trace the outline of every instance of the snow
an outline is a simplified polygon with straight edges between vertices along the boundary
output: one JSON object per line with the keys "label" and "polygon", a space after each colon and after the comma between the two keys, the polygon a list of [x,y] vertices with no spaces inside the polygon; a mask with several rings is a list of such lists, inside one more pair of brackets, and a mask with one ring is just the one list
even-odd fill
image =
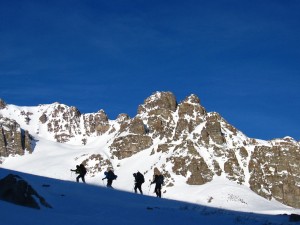
{"label": "snow", "polygon": [[[266,214],[259,214],[238,212],[214,207],[208,207],[201,204],[193,204],[185,202],[147,196],[93,185],[60,180],[37,176],[4,169],[0,169],[0,177],[4,177],[7,174],[12,173],[17,174],[30,183],[35,190],[53,207],[47,208],[43,207],[39,210],[15,205],[2,201],[0,205],[1,209],[1,225],[11,225],[15,224],[30,225],[34,224],[53,225],[101,224],[112,225],[127,224],[134,225],[167,224],[178,225],[187,224],[191,225],[196,224],[221,224],[225,225],[234,224],[256,225],[263,224],[289,224],[287,215],[280,215],[274,216]],[[234,193],[229,193],[229,196],[236,202],[240,202],[239,205],[246,204]],[[272,214],[281,214],[287,212],[279,206],[273,208]],[[218,188],[223,187],[219,194],[226,194],[229,189],[220,182]],[[208,193],[214,193],[216,185],[206,186]],[[218,200],[217,198],[222,196],[215,195],[211,201]],[[258,205],[261,210],[268,204]],[[268,207],[260,213],[270,212]],[[255,203],[258,203],[256,198],[251,200]],[[181,189],[182,193],[186,189]],[[120,182],[116,179],[115,183]]]}
{"label": "snow", "polygon": [[[1,201],[1,225],[18,224],[22,220],[22,225],[31,224],[42,224],[46,225],[61,224],[156,224],[170,224],[175,225],[190,224],[241,224],[262,224],[266,221],[272,224],[288,224],[288,216],[274,216],[278,215],[295,213],[299,214],[300,210],[285,206],[275,201],[269,201],[253,193],[248,187],[229,181],[222,177],[217,177],[210,183],[204,185],[186,186],[183,177],[177,176],[174,187],[163,187],[163,199],[156,198],[153,192],[154,186],[149,186],[152,177],[150,165],[155,161],[159,167],[159,156],[155,154],[151,156],[147,162],[139,160],[149,156],[151,149],[140,152],[129,158],[124,159],[114,166],[118,178],[113,183],[114,191],[105,187],[106,183],[101,180],[103,174],[98,174],[93,178],[89,173],[86,177],[87,184],[75,183],[76,176],[69,171],[75,167],[75,163],[83,159],[85,154],[90,154],[100,150],[104,143],[100,140],[96,140],[85,147],[58,143],[40,138],[36,145],[34,153],[21,156],[10,157],[6,159],[0,170],[0,179],[10,173],[18,174],[35,188],[39,194],[44,197],[53,209],[44,208],[37,210],[14,205]],[[138,170],[145,173],[145,182],[143,186],[144,196],[133,194],[133,173]],[[51,185],[43,188],[43,184]]]}
{"label": "snow", "polygon": [[[284,205],[274,200],[270,201],[259,196],[250,190],[247,186],[234,183],[223,176],[219,177],[214,177],[213,181],[204,185],[187,185],[183,176],[171,174],[173,186],[169,187],[164,186],[162,192],[162,199],[156,198],[153,192],[154,186],[150,185],[153,174],[153,168],[157,167],[161,169],[171,167],[171,162],[165,164],[164,155],[158,152],[152,155],[153,147],[144,150],[128,158],[121,160],[116,159],[112,161],[114,170],[118,178],[113,183],[114,190],[105,188],[106,183],[102,181],[104,169],[98,173],[88,172],[85,184],[75,182],[76,176],[70,170],[93,154],[100,154],[104,159],[112,157],[107,146],[113,134],[106,134],[99,137],[89,137],[86,145],[78,145],[80,137],[75,137],[73,141],[64,144],[55,142],[50,134],[46,132],[46,126],[34,121],[38,121],[41,114],[49,108],[56,107],[57,103],[50,105],[41,105],[37,107],[18,107],[10,105],[1,111],[2,115],[16,120],[23,128],[29,130],[36,140],[36,144],[33,153],[22,156],[11,156],[5,159],[0,169],[0,179],[11,173],[20,175],[24,179],[42,196],[52,205],[53,209],[43,208],[39,210],[31,209],[0,201],[1,216],[0,225],[27,224],[59,225],[86,224],[130,224],[134,225],[153,224],[191,225],[196,224],[220,224],[224,225],[231,224],[289,224],[287,216],[281,214],[300,214],[300,209],[295,209]],[[134,179],[132,174],[139,171],[145,175],[145,182],[143,186],[144,195],[133,194]],[[25,123],[24,115],[16,113],[22,111],[32,113],[31,120],[37,127]],[[202,149],[201,154],[208,159],[212,156],[210,149]],[[89,161],[89,165],[96,165],[95,161]],[[113,120],[109,122],[118,126]],[[153,146],[157,146],[156,139]],[[200,125],[197,129],[201,129]]]}

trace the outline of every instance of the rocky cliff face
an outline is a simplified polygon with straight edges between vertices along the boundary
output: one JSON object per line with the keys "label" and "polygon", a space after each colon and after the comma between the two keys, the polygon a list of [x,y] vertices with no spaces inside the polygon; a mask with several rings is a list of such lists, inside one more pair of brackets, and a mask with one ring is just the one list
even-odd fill
{"label": "rocky cliff face", "polygon": [[54,139],[58,142],[63,143],[68,141],[76,136],[82,136],[82,143],[85,144],[86,140],[85,136],[100,135],[104,133],[109,129],[108,118],[103,110],[93,114],[88,114],[82,115],[77,108],[73,107],[69,107],[58,103],[53,105],[50,109],[42,107],[40,108],[41,114],[39,118],[40,123],[45,124],[49,133],[53,135]]}
{"label": "rocky cliff face", "polygon": [[272,197],[285,204],[300,207],[300,171],[299,167],[300,157],[300,151],[299,144],[289,137],[281,140],[274,140],[270,142],[271,146],[256,146],[249,162],[249,171],[251,175],[249,181],[251,189],[260,195],[271,200]]}
{"label": "rocky cliff face", "polygon": [[32,138],[29,133],[28,131],[22,129],[18,123],[14,120],[7,118],[2,117],[0,113],[0,163],[2,162],[1,158],[6,157],[10,155],[23,155],[27,150],[30,154],[32,151]]}
{"label": "rocky cliff face", "polygon": [[[107,134],[107,149],[110,153],[109,157],[100,154],[93,154],[87,157],[83,163],[89,167],[89,171],[96,173],[105,167],[112,166],[114,161],[120,161],[150,148],[151,155],[158,154],[161,161],[153,163],[153,170],[165,175],[167,187],[175,185],[173,176],[183,176],[189,185],[201,185],[213,180],[215,176],[223,176],[242,185],[247,185],[256,193],[268,199],[274,198],[287,205],[300,208],[300,143],[290,138],[278,139],[269,141],[265,141],[248,138],[241,132],[230,124],[216,112],[207,112],[196,95],[191,95],[178,104],[172,92],[156,92],[145,100],[138,108],[137,115],[133,118],[121,113],[116,120],[110,120],[103,110],[92,114],[82,114],[74,107],[70,107],[57,103],[50,105],[41,105],[32,109],[25,108],[14,113],[18,113],[19,120],[24,122],[19,125],[9,118],[13,116],[8,113],[8,107],[4,102],[0,103],[0,116],[2,113],[2,120],[11,121],[0,124],[11,124],[2,129],[2,135],[6,130],[5,138],[0,139],[0,156],[5,157],[11,154],[22,154],[27,147],[30,139],[30,134],[39,135],[46,134],[57,142],[88,144],[89,137],[101,137]],[[17,142],[12,137],[24,137]],[[26,132],[16,132],[22,130],[29,130],[26,137]],[[18,146],[14,143],[24,143]],[[10,135],[6,132],[10,131]]]}

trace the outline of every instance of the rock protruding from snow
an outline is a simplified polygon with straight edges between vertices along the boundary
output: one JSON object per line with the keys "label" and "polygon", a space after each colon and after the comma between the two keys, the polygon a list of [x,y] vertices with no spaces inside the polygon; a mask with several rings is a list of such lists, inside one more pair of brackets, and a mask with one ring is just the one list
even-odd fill
{"label": "rock protruding from snow", "polygon": [[268,199],[274,198],[283,203],[300,209],[300,170],[299,163],[300,147],[295,144],[294,140],[288,139],[282,139],[279,143],[278,139],[271,142],[272,146],[256,146],[251,156],[251,159],[249,163],[249,171],[251,175],[249,181],[251,189],[258,194]]}
{"label": "rock protruding from snow", "polygon": [[173,93],[169,92],[156,92],[145,100],[144,103],[145,104],[140,105],[138,109],[138,114],[140,114],[153,111],[157,114],[157,113],[165,111],[165,110],[176,111],[177,106],[177,102],[175,97]]}
{"label": "rock protruding from snow", "polygon": [[204,122],[206,114],[207,114],[205,108],[200,105],[200,100],[195,94],[189,96],[183,101],[178,105],[178,119],[176,125],[174,138],[175,140],[179,140],[183,138],[188,138],[186,137],[190,135],[190,133],[194,131],[197,126]]}
{"label": "rock protruding from snow", "polygon": [[118,137],[114,139],[113,143],[110,146],[113,155],[114,155],[119,159],[127,158],[139,152],[152,146],[153,142],[151,137],[143,135],[139,135],[129,134],[130,135],[122,136]]}
{"label": "rock protruding from snow", "polygon": [[122,114],[119,114],[116,120],[117,122],[121,123],[130,119],[130,116],[129,115],[125,113],[120,113]]}
{"label": "rock protruding from snow", "polygon": [[[32,152],[31,143],[32,139],[30,135],[27,131],[22,130],[20,126],[15,120],[10,120],[12,119],[5,118],[0,115],[0,157],[7,157],[10,155],[22,155],[27,151],[31,153]],[[1,159],[0,162],[1,164]]]}
{"label": "rock protruding from snow", "polygon": [[[149,151],[149,157],[158,158],[154,161],[149,158],[149,171],[157,167],[166,178],[166,186],[173,186],[178,178],[190,185],[200,185],[210,182],[218,176],[221,176],[242,185],[246,185],[258,194],[268,199],[275,199],[289,206],[299,207],[300,185],[300,168],[299,163],[300,143],[289,137],[267,141],[249,138],[228,122],[217,112],[208,112],[200,103],[200,99],[193,93],[178,104],[173,93],[169,92],[156,92],[145,100],[139,107],[137,115],[131,119],[127,114],[120,114],[115,121],[109,120],[104,110],[89,114],[81,114],[76,108],[57,103],[49,105],[41,105],[37,108],[15,107],[8,105],[0,111],[6,115],[1,121],[8,121],[1,126],[3,137],[0,133],[0,155],[5,157],[19,151],[21,155],[24,149],[15,143],[18,137],[26,138],[26,132],[22,132],[23,136],[13,130],[22,130],[20,126],[33,132],[37,131],[37,137],[51,137],[58,142],[64,142],[76,145],[81,140],[84,145],[98,137],[105,139],[104,150],[81,156],[94,175],[108,166],[117,165],[124,159],[134,156],[138,153],[144,155],[142,151]],[[19,125],[14,125],[13,118]],[[147,156],[143,161],[148,161]]]}
{"label": "rock protruding from snow", "polygon": [[[33,186],[30,185],[18,175],[9,174],[4,178],[0,180],[0,199],[4,201],[11,202],[11,203],[23,206],[39,209],[43,206],[48,208],[52,208],[50,204],[31,187]],[[37,198],[39,201],[38,203],[36,200]]]}
{"label": "rock protruding from snow", "polygon": [[39,123],[47,125],[47,132],[53,135],[54,139],[58,142],[64,143],[70,141],[76,137],[81,136],[83,144],[86,144],[86,136],[99,136],[103,134],[109,130],[110,126],[108,117],[104,110],[99,110],[97,113],[81,114],[79,110],[75,107],[70,107],[63,104],[58,103],[54,103],[48,106],[42,105],[40,107],[39,112],[42,112],[39,116]]}
{"label": "rock protruding from snow", "polygon": [[100,135],[104,134],[107,130],[108,131],[110,126],[109,125],[108,117],[104,110],[101,110],[96,113],[92,114],[87,114],[83,116],[84,126],[86,134],[89,136],[93,134]]}

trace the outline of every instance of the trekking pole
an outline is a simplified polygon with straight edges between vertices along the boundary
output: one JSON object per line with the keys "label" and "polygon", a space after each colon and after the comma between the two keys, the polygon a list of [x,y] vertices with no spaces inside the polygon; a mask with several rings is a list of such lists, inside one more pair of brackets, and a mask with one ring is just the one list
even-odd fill
{"label": "trekking pole", "polygon": [[151,187],[151,183],[149,186],[148,195],[149,195]]}

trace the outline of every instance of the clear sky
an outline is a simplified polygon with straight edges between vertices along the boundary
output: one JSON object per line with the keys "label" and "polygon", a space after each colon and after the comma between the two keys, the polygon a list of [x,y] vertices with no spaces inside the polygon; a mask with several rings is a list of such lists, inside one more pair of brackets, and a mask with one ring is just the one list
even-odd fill
{"label": "clear sky", "polygon": [[133,118],[136,114],[138,106],[155,91],[172,91],[179,102],[191,94],[196,94],[207,111],[217,111],[230,123],[250,137],[266,139],[288,136],[300,141],[300,100],[300,1],[296,0],[283,1],[275,0],[223,0],[207,1],[197,0],[173,1],[161,0],[157,1],[125,0],[108,1],[98,0],[25,0],[0,0],[0,97],[8,103],[23,106],[32,106],[57,102],[76,107],[83,113],[96,112],[100,109],[104,109],[110,119],[115,119],[119,113],[127,113]]}

